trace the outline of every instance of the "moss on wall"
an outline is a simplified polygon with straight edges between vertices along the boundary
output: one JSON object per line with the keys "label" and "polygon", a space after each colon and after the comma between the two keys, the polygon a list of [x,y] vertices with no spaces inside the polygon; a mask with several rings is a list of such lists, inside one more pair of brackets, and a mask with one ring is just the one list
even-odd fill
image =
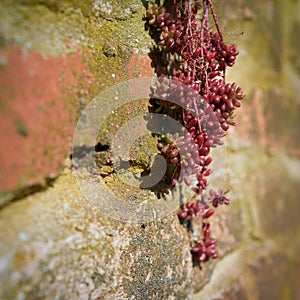
{"label": "moss on wall", "polygon": [[[193,268],[189,251],[189,237],[173,212],[162,220],[153,220],[146,224],[131,224],[118,221],[96,209],[83,196],[71,172],[70,161],[57,178],[32,191],[26,190],[0,211],[0,297],[4,299],[140,299],[190,299],[193,292],[199,292],[195,299],[222,298],[231,293],[229,299],[237,295],[248,295],[261,299],[273,295],[272,283],[263,269],[277,269],[276,259],[280,260],[280,268],[285,276],[277,274],[273,277],[281,297],[300,297],[296,280],[291,285],[286,279],[290,273],[297,279],[299,262],[297,258],[299,229],[298,211],[299,159],[299,42],[295,37],[299,26],[299,1],[228,1],[224,4],[217,4],[227,39],[238,43],[240,55],[234,68],[228,76],[245,88],[247,95],[239,119],[238,127],[230,132],[221,161],[214,183],[220,189],[230,189],[231,206],[220,209],[220,217],[214,219],[214,235],[220,243],[220,260],[205,264],[202,269]],[[144,1],[90,1],[48,0],[16,1],[2,0],[0,12],[0,49],[8,49],[16,43],[26,58],[28,53],[40,53],[46,61],[80,53],[78,60],[83,61],[89,70],[76,70],[73,74],[79,81],[71,86],[62,85],[63,104],[78,117],[87,104],[106,88],[135,76],[152,74],[147,56],[151,41],[143,26]],[[140,101],[136,107],[125,106],[113,113],[104,128],[112,134],[130,118],[147,110],[146,101]],[[155,141],[147,136],[143,147],[137,142],[139,149],[134,158],[140,163],[132,168],[146,167],[146,162],[155,145]],[[125,192],[123,183],[114,178],[110,183],[127,201],[134,200],[132,189]],[[23,138],[30,136],[28,126],[19,122],[17,126]],[[109,135],[99,134],[98,142],[109,145]],[[8,61],[1,55],[0,68],[7,68]],[[7,203],[18,194],[13,192],[1,203]],[[1,103],[1,109],[5,110],[5,102]]]}

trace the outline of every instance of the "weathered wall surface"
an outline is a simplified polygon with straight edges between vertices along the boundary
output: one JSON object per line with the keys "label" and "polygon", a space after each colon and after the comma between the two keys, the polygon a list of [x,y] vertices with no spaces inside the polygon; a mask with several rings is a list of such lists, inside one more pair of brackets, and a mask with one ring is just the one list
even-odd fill
{"label": "weathered wall surface", "polygon": [[[241,109],[237,112],[238,126],[231,130],[225,145],[225,164],[218,165],[225,174],[218,183],[219,188],[230,189],[231,206],[220,209],[213,221],[215,225],[213,235],[219,240],[220,259],[206,264],[203,269],[193,268],[189,251],[189,238],[173,212],[168,217],[145,224],[128,224],[111,219],[88,203],[82,194],[70,169],[72,137],[80,113],[91,100],[105,89],[128,79],[154,75],[147,53],[151,44],[142,19],[145,12],[144,1],[67,1],[33,1],[3,0],[0,5],[0,136],[1,140],[0,157],[0,299],[192,299],[300,299],[300,260],[298,254],[300,247],[299,189],[300,177],[300,128],[299,124],[300,102],[300,46],[297,34],[300,27],[300,1],[227,1],[218,9],[227,38],[238,43],[241,54],[229,77],[243,87],[247,96]],[[125,111],[128,118],[141,112],[127,107]],[[113,123],[125,121],[114,116]]]}

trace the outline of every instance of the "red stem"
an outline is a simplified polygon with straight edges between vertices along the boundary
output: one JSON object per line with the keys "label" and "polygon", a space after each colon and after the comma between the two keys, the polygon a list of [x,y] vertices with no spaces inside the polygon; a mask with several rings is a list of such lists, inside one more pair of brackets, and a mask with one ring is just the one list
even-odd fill
{"label": "red stem", "polygon": [[[210,38],[208,14],[208,9],[207,0],[203,0],[203,17],[201,21],[200,36],[201,57],[202,61],[204,61],[204,55],[203,50],[205,46],[204,45],[204,39],[207,38],[209,39]],[[205,80],[205,89],[206,89],[208,85],[207,80],[207,75],[206,73]]]}
{"label": "red stem", "polygon": [[223,39],[220,29],[217,18],[215,11],[213,7],[212,1],[210,0],[205,0],[203,1],[207,1],[209,5],[214,21],[216,28],[220,37],[221,41],[223,41]]}

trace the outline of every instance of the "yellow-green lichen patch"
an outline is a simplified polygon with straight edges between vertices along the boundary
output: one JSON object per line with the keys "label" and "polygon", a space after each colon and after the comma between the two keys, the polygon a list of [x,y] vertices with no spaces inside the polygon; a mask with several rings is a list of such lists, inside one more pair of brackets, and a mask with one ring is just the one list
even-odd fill
{"label": "yellow-green lichen patch", "polygon": [[[140,32],[131,31],[132,22],[127,21],[132,19],[141,21],[144,8],[137,0],[123,1],[104,2],[100,0],[90,1],[30,1],[25,5],[20,1],[2,1],[0,13],[0,33],[2,46],[7,44],[16,43],[28,50],[37,50],[43,55],[57,56],[66,53],[74,52],[77,47],[85,47],[91,49],[96,49],[102,40],[111,41],[114,45],[118,44],[121,52],[125,45],[131,49],[134,45],[138,46],[142,45],[142,41],[137,38],[143,30],[143,25]],[[105,11],[107,6],[112,7],[109,18]],[[105,18],[111,19],[109,22]],[[100,26],[104,26],[101,30]]]}
{"label": "yellow-green lichen patch", "polygon": [[109,1],[101,0],[94,0],[93,3],[93,10],[96,11],[96,15],[101,17],[102,18],[110,20],[125,20],[129,18],[132,14],[136,12],[141,5],[141,3],[137,0],[126,0],[128,1],[116,0]]}
{"label": "yellow-green lichen patch", "polygon": [[[124,133],[132,134],[135,131],[137,135],[140,132],[134,128],[131,128],[128,122],[133,119],[137,118],[143,118],[147,114],[148,110],[148,99],[134,100],[130,101],[111,110],[109,114],[107,115],[105,120],[101,126],[100,130],[97,137],[97,143],[112,145],[115,136],[123,127]],[[101,101],[108,101],[111,99],[102,99],[101,97]],[[126,96],[127,91],[124,89],[124,93]],[[119,142],[123,145],[121,139]],[[122,98],[122,95],[118,96]],[[137,139],[140,136],[136,136]],[[101,106],[101,103],[98,104]],[[122,136],[119,137],[122,138]]]}
{"label": "yellow-green lichen patch", "polygon": [[0,33],[2,44],[7,45],[13,43],[17,43],[23,48],[29,50],[36,50],[44,56],[50,55],[55,56],[76,51],[76,48],[85,41],[83,28],[86,21],[82,15],[80,10],[77,10],[72,7],[65,11],[56,13],[50,10],[45,6],[41,5],[27,6],[19,4],[13,5],[10,2],[6,1],[1,4],[0,17]]}
{"label": "yellow-green lichen patch", "polygon": [[[144,28],[143,23],[144,8],[140,7],[138,11],[131,18],[120,21],[114,20],[110,21],[97,18],[98,17],[91,17],[84,27],[85,35],[89,42],[83,45],[85,50],[84,56],[89,65],[91,72],[98,80],[90,91],[91,96],[96,97],[99,92],[106,88],[116,84],[125,80],[131,79],[131,74],[128,73],[128,65],[134,52],[137,51],[145,55],[151,44],[151,40]],[[139,73],[143,73],[142,67]]]}

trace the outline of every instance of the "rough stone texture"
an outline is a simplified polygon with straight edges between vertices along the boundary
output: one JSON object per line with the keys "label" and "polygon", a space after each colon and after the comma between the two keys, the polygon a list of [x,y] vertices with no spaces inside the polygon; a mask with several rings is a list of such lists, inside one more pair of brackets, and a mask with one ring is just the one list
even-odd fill
{"label": "rough stone texture", "polygon": [[[1,138],[7,145],[0,150],[0,192],[2,196],[0,202],[1,206],[13,199],[26,195],[29,186],[34,191],[43,188],[45,184],[57,176],[64,166],[64,161],[70,152],[73,134],[77,118],[84,107],[97,95],[106,88],[121,81],[140,76],[153,76],[149,61],[145,58],[150,39],[143,29],[142,18],[144,8],[141,3],[130,2],[121,5],[123,9],[117,3],[112,5],[118,10],[118,19],[112,22],[102,18],[96,12],[106,3],[99,1],[73,4],[66,1],[33,1],[25,5],[18,1],[2,1],[1,6],[0,30],[1,42],[0,56],[1,116]],[[135,32],[131,28],[136,24],[140,25]]]}
{"label": "rough stone texture", "polygon": [[173,215],[158,223],[132,225],[121,223],[109,218],[88,204],[79,189],[73,176],[69,172],[58,179],[53,187],[42,193],[27,198],[14,204],[14,208],[7,207],[1,210],[0,228],[7,228],[1,231],[1,258],[0,263],[1,269],[1,299],[141,299],[161,299],[173,296],[177,299],[183,299],[191,292],[192,276],[192,269],[187,238],[183,238],[185,231]]}
{"label": "rough stone texture", "polygon": [[[225,1],[224,5],[216,4],[226,32],[226,38],[239,44],[240,54],[236,66],[229,72],[229,78],[243,87],[247,95],[242,108],[237,112],[238,126],[230,131],[223,149],[215,159],[216,172],[212,184],[220,189],[230,189],[231,206],[221,208],[212,219],[213,236],[219,241],[220,259],[205,264],[202,269],[193,268],[189,250],[189,237],[173,213],[162,220],[158,219],[144,224],[129,224],[112,219],[94,207],[84,198],[70,169],[71,142],[77,119],[87,104],[103,90],[131,78],[154,76],[147,53],[151,44],[142,21],[145,1],[64,1],[49,0],[37,1],[3,0],[0,5],[0,134],[2,145],[0,152],[0,299],[192,299],[223,299],[300,299],[300,261],[298,255],[300,248],[299,190],[300,176],[300,129],[299,124],[300,102],[300,83],[299,40],[296,35],[300,27],[300,1]],[[144,103],[138,106],[127,105],[111,115],[106,128],[112,134],[131,117],[138,115],[146,108]],[[109,143],[109,135],[99,135],[99,141],[104,145]],[[112,181],[116,190],[123,190]]]}
{"label": "rough stone texture", "polygon": [[299,248],[300,211],[299,192],[300,173],[299,154],[300,129],[299,125],[300,109],[299,86],[300,82],[299,61],[299,42],[295,35],[300,21],[299,17],[300,1],[263,1],[227,1],[222,11],[228,21],[223,24],[237,34],[236,40],[241,51],[236,65],[228,76],[243,86],[247,95],[242,108],[237,114],[238,126],[228,135],[226,147],[226,158],[227,166],[223,184],[231,190],[231,207],[240,206],[243,224],[236,218],[229,221],[229,226],[236,225],[241,235],[240,241],[235,249],[218,262],[211,275],[210,282],[194,295],[194,299],[299,299]]}

